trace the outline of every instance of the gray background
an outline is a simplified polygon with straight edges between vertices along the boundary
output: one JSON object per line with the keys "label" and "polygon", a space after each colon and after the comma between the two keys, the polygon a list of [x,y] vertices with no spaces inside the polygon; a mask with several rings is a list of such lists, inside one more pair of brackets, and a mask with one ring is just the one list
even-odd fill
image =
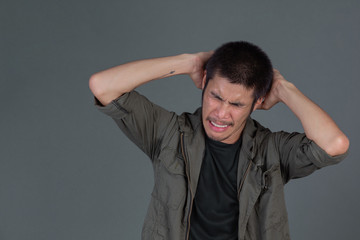
{"label": "gray background", "polygon": [[[1,29],[0,62],[1,81],[0,90],[1,110],[0,127],[0,240],[31,239],[77,239],[139,239],[142,225],[153,185],[152,168],[147,157],[125,138],[112,121],[94,108],[92,95],[88,88],[88,80],[92,73],[132,60],[211,50],[228,41],[247,40],[261,46],[270,56],[274,65],[284,76],[329,113],[352,141],[348,159],[338,165],[323,169],[306,178],[291,182],[285,187],[292,239],[353,239],[360,235],[359,220],[359,190],[357,173],[359,168],[359,111],[358,105],[360,54],[360,1],[354,1],[156,1],[51,1],[47,0],[19,1],[2,1],[0,3],[0,25]],[[192,111],[200,104],[201,94],[186,75],[153,82],[138,89],[154,102],[177,112]],[[284,105],[280,104],[267,112],[256,112],[253,116],[272,130],[302,131],[300,123]]]}

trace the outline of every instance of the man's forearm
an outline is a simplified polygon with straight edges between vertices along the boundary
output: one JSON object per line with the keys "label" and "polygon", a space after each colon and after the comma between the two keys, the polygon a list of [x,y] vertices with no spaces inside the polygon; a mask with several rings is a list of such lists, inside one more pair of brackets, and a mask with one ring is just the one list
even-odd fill
{"label": "man's forearm", "polygon": [[114,99],[125,93],[130,91],[143,84],[153,80],[181,74],[189,74],[193,69],[193,55],[189,54],[182,54],[174,56],[142,60],[132,62],[121,65],[102,71],[91,76],[89,83],[89,87],[93,93],[103,105],[107,105]]}
{"label": "man's forearm", "polygon": [[317,105],[300,92],[292,83],[285,81],[280,81],[277,87],[278,96],[281,101],[287,105],[300,120],[303,126],[306,136],[311,139],[316,143],[330,155],[333,156],[342,154],[346,152],[349,146],[349,140],[328,114]]}

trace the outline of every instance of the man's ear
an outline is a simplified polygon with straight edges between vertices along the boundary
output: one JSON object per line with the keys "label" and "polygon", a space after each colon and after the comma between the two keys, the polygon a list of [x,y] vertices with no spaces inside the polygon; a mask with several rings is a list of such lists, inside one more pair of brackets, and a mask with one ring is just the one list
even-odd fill
{"label": "man's ear", "polygon": [[205,86],[206,81],[206,77],[207,73],[205,69],[204,72],[204,73],[202,81],[201,89],[203,90]]}
{"label": "man's ear", "polygon": [[254,108],[253,110],[260,109],[263,102],[264,102],[265,98],[266,97],[261,97],[257,99],[255,103]]}

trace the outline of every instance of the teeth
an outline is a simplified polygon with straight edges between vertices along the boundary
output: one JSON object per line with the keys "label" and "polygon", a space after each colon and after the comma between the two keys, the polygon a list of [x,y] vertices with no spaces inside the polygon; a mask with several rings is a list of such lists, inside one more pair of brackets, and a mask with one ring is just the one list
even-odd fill
{"label": "teeth", "polygon": [[212,121],[211,122],[212,124],[217,127],[224,128],[228,126],[229,125],[219,125],[215,123]]}

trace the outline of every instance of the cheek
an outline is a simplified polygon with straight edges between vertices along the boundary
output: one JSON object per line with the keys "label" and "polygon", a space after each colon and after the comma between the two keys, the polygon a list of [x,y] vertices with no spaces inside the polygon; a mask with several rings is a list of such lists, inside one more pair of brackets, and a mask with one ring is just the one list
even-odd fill
{"label": "cheek", "polygon": [[209,113],[213,111],[215,108],[216,110],[216,106],[214,102],[215,101],[208,100],[207,101],[203,101],[203,112],[205,113]]}
{"label": "cheek", "polygon": [[245,111],[241,111],[234,113],[233,113],[232,117],[233,115],[233,119],[237,119],[235,121],[240,124],[248,117],[249,113],[247,110]]}

